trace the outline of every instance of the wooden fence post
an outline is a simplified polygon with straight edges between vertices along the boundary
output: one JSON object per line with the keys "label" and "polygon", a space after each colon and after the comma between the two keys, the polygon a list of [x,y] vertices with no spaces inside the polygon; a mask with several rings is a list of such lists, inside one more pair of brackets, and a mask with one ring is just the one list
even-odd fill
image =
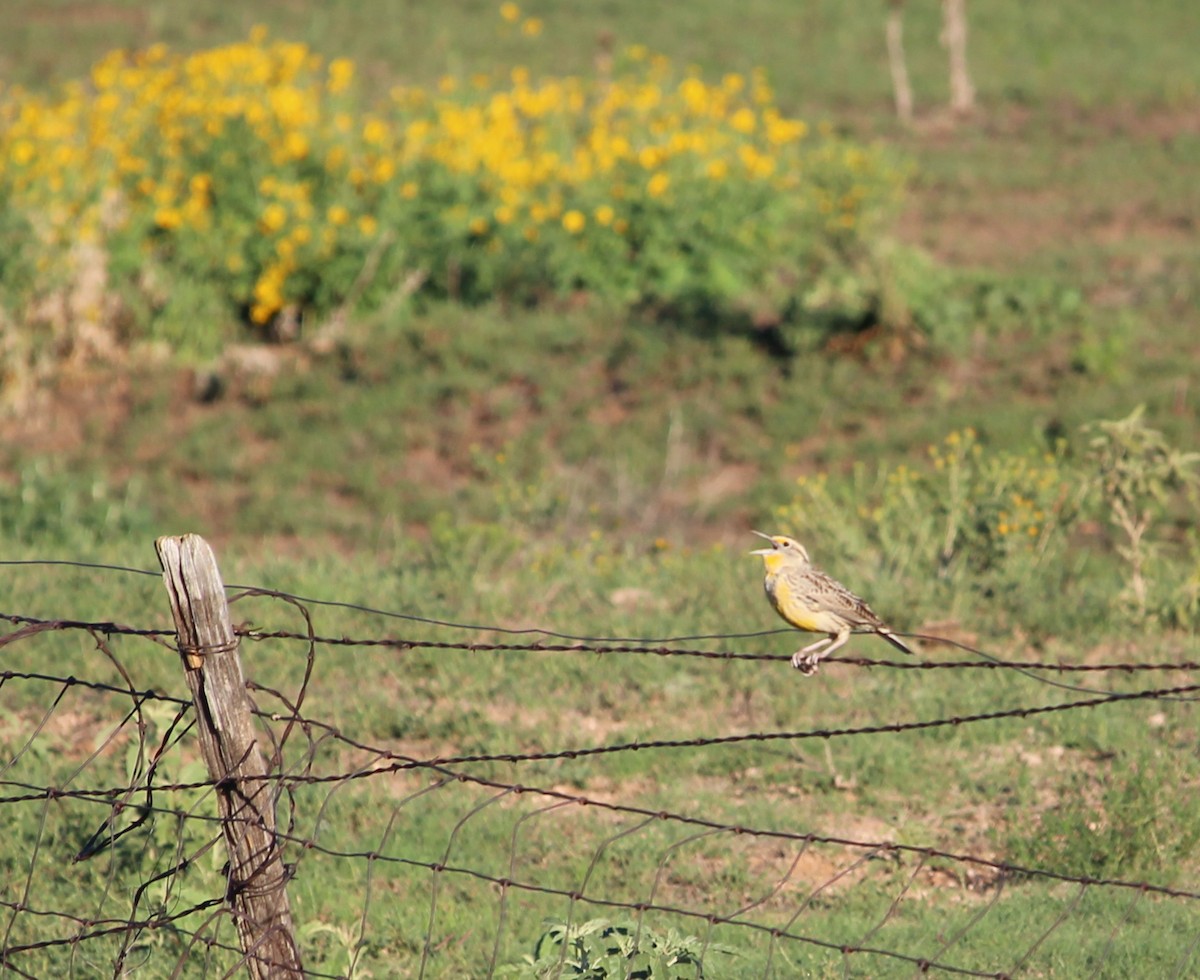
{"label": "wooden fence post", "polygon": [[201,536],[190,534],[179,537],[160,537],[155,543],[175,621],[179,647],[193,701],[202,753],[216,787],[218,806],[229,856],[227,900],[231,906],[248,967],[255,980],[303,977],[286,887],[287,873],[281,858],[274,811],[274,796],[256,734],[222,581],[212,549]]}
{"label": "wooden fence post", "polygon": [[903,10],[906,0],[889,0],[889,9],[886,24],[886,40],[890,72],[892,77],[894,100],[898,117],[903,125],[911,125],[913,121],[913,95],[905,58],[903,39]]}

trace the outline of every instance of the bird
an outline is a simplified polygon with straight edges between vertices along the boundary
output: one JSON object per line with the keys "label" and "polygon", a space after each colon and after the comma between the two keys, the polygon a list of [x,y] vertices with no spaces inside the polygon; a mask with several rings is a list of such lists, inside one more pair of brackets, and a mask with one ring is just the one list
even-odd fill
{"label": "bird", "polygon": [[771,546],[750,552],[763,558],[765,569],[764,587],[768,598],[779,615],[792,626],[807,632],[826,633],[826,637],[797,651],[792,658],[792,665],[806,675],[815,674],[820,661],[847,642],[853,632],[874,632],[900,650],[912,656],[913,651],[897,638],[862,598],[813,565],[804,546],[790,537],[753,532],[770,542]]}

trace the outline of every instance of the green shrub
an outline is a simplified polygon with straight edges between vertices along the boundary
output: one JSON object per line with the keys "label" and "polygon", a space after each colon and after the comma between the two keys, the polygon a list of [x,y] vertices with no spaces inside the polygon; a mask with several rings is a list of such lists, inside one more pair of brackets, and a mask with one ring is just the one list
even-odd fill
{"label": "green shrub", "polygon": [[[1142,422],[1140,409],[1127,419],[1091,425],[1089,451],[1080,455],[1064,440],[1051,451],[990,451],[972,429],[950,433],[942,443],[929,447],[926,465],[873,469],[859,464],[847,478],[801,477],[792,500],[778,509],[779,525],[799,535],[819,560],[828,554],[843,569],[848,559],[859,567],[843,573],[848,581],[881,579],[886,583],[906,583],[905,593],[921,595],[921,615],[952,614],[958,605],[986,600],[985,609],[1008,629],[1043,629],[1061,634],[1080,624],[1139,624],[1152,615],[1167,624],[1185,626],[1194,621],[1200,589],[1200,554],[1193,534],[1168,551],[1159,526],[1172,505],[1194,510],[1197,454],[1180,452]],[[1096,530],[1108,524],[1116,534],[1110,551],[1099,547]]]}
{"label": "green shrub", "polygon": [[496,974],[536,980],[559,976],[603,980],[626,977],[630,980],[687,980],[708,977],[714,980],[735,974],[720,969],[721,965],[729,966],[725,957],[738,955],[736,950],[724,945],[705,942],[697,937],[683,935],[672,929],[663,934],[631,922],[619,923],[604,919],[594,919],[578,924],[548,922],[546,930],[538,940],[532,955],[527,955],[521,963],[501,967]]}

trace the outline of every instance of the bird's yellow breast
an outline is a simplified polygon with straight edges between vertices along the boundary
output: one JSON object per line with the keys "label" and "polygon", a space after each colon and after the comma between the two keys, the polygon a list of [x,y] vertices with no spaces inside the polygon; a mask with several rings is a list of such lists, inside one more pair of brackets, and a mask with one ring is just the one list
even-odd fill
{"label": "bird's yellow breast", "polygon": [[787,576],[774,575],[769,573],[764,584],[768,596],[779,615],[791,625],[799,629],[812,632],[822,632],[827,629],[823,623],[824,617],[803,598]]}

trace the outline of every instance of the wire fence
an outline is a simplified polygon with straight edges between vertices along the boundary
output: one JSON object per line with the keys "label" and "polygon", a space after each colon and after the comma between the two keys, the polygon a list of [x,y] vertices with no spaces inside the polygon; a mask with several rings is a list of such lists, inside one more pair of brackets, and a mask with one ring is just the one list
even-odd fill
{"label": "wire fence", "polygon": [[[324,635],[316,627],[325,602],[242,586],[231,599],[266,598],[302,618],[304,630],[248,625],[231,627],[233,642],[203,644],[164,624],[166,602],[139,626],[0,613],[12,629],[0,638],[0,805],[7,833],[0,850],[0,967],[16,976],[231,976],[497,976],[679,977],[1124,975],[1122,953],[1152,936],[1173,951],[1161,974],[1192,975],[1200,894],[1167,876],[1147,880],[1012,862],[986,846],[958,849],[918,834],[845,832],[879,824],[834,813],[826,825],[794,817],[786,791],[740,801],[737,780],[717,767],[710,792],[685,801],[655,791],[678,773],[680,755],[881,736],[902,739],[1139,703],[1186,711],[1200,684],[1187,683],[1195,662],[1004,662],[980,653],[935,661],[831,657],[828,663],[866,671],[1022,672],[1071,691],[1055,701],[919,718],[898,703],[895,718],[876,723],[590,742],[569,721],[541,730],[560,745],[472,745],[471,727],[423,731],[418,719],[359,719],[353,703],[325,703],[319,694],[323,666],[335,651],[458,651],[599,658],[665,657],[731,662],[813,684],[783,671],[788,656],[736,649],[740,636],[659,640],[545,635],[527,642],[479,642],[478,634],[515,632],[408,616],[433,636]],[[221,659],[255,668],[222,708],[216,667]],[[254,742],[229,758],[212,749],[239,725],[235,711],[244,709]],[[1066,679],[1108,676],[1130,679],[1132,690],[1090,688]],[[351,672],[361,685],[385,684],[362,663]],[[728,650],[701,649],[699,640],[728,644]],[[921,785],[913,800],[942,790]]]}

